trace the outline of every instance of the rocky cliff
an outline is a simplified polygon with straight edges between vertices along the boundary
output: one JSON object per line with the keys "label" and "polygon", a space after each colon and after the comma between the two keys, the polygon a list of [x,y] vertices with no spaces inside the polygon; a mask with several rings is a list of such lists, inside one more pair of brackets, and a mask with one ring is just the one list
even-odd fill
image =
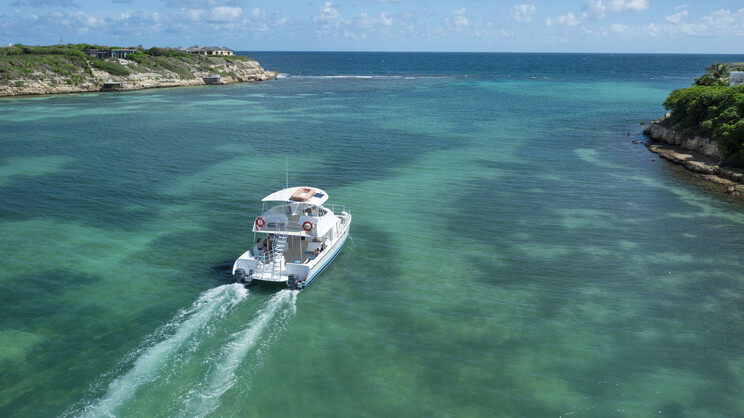
{"label": "rocky cliff", "polygon": [[651,123],[644,129],[643,133],[659,143],[651,143],[647,145],[648,149],[669,161],[681,165],[690,171],[701,174],[709,181],[726,186],[726,192],[744,196],[744,175],[740,170],[720,167],[721,157],[717,142],[711,139],[697,136],[689,138],[670,128],[662,126],[668,116]]}
{"label": "rocky cliff", "polygon": [[123,69],[116,75],[99,68],[95,64],[79,67],[71,67],[61,73],[47,70],[40,65],[28,71],[14,73],[12,77],[0,81],[0,96],[12,96],[101,91],[108,82],[108,87],[117,90],[134,90],[151,88],[202,85],[207,84],[202,77],[220,75],[220,84],[262,81],[277,77],[277,72],[264,70],[259,63],[246,57],[210,57],[194,56],[187,59],[175,57],[158,57],[158,62],[148,61],[138,62],[128,59],[112,58],[105,64]]}
{"label": "rocky cliff", "polygon": [[710,158],[720,160],[722,156],[719,150],[717,142],[711,139],[698,136],[690,138],[683,135],[673,129],[663,126],[664,121],[670,116],[666,117],[650,123],[644,130],[644,134],[657,141],[672,145],[678,146],[684,149],[696,152]]}

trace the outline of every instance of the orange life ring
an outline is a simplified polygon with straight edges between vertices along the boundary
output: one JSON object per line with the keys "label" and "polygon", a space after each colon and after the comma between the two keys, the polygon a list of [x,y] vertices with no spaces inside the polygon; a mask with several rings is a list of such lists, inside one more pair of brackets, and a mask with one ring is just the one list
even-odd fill
{"label": "orange life ring", "polygon": [[305,221],[302,226],[303,228],[306,232],[310,232],[313,228],[313,224],[309,221]]}
{"label": "orange life ring", "polygon": [[255,222],[256,227],[261,228],[265,226],[265,221],[262,217],[258,217]]}

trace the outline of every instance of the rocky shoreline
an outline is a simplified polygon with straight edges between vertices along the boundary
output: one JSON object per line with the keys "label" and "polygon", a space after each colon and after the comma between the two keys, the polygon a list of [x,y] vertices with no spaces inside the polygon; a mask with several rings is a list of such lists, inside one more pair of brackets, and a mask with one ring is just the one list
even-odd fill
{"label": "rocky shoreline", "polygon": [[[9,83],[0,84],[0,96],[19,96],[76,93],[102,91],[107,83],[115,85],[114,91],[126,91],[156,88],[190,86],[203,85],[207,84],[203,78],[211,75],[196,67],[185,77],[181,74],[163,68],[151,69],[126,59],[118,59],[118,63],[132,70],[128,76],[115,76],[93,67],[90,74],[82,73],[76,74],[77,78],[75,85],[70,83],[70,77],[53,73],[30,73],[21,79],[13,80]],[[264,70],[257,61],[242,61],[212,60],[209,64],[220,73],[220,84],[246,83],[269,80],[277,77],[278,72]]]}
{"label": "rocky shoreline", "polygon": [[663,118],[650,123],[642,132],[652,140],[646,146],[650,151],[671,162],[682,166],[689,171],[701,175],[705,180],[725,187],[725,192],[744,197],[744,173],[740,170],[721,166],[721,155],[716,142],[709,138],[698,137],[688,138],[673,129],[663,126],[663,122],[670,116],[668,114]]}

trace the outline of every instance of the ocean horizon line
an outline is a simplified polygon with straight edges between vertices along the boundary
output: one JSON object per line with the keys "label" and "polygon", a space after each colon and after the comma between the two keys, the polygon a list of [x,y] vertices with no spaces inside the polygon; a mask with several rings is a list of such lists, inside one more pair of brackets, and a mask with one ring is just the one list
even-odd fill
{"label": "ocean horizon line", "polygon": [[502,54],[525,55],[629,55],[636,56],[643,55],[656,56],[661,55],[680,56],[709,56],[714,55],[737,56],[744,56],[744,52],[740,53],[697,52],[546,52],[524,51],[417,51],[413,50],[409,51],[360,50],[253,50],[233,49],[237,53],[251,52],[258,53],[362,53],[409,54],[413,53],[432,54]]}

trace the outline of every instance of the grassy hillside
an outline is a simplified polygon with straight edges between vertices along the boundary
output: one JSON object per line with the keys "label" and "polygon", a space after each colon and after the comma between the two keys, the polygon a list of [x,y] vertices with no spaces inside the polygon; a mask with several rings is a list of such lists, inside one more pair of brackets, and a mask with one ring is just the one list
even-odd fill
{"label": "grassy hillside", "polygon": [[701,136],[711,138],[717,142],[720,151],[729,164],[744,167],[744,85],[734,86],[729,87],[728,75],[730,71],[744,68],[743,64],[721,64],[717,63],[708,68],[708,72],[696,80],[692,87],[673,91],[665,101],[664,106],[671,111],[671,117],[667,119],[666,125],[675,129],[687,136]]}
{"label": "grassy hillside", "polygon": [[17,45],[0,48],[0,84],[12,83],[17,87],[23,86],[24,80],[34,80],[43,81],[52,75],[57,79],[61,75],[68,85],[79,85],[94,75],[93,69],[103,71],[113,78],[125,77],[137,72],[147,73],[170,72],[177,74],[181,79],[194,79],[197,73],[212,73],[224,76],[231,75],[224,71],[224,64],[242,61],[246,62],[254,60],[244,56],[203,56],[180,51],[157,48],[143,49],[131,54],[124,60],[99,60],[84,53],[83,49],[104,47],[86,44],[69,44],[49,46],[31,46]]}

